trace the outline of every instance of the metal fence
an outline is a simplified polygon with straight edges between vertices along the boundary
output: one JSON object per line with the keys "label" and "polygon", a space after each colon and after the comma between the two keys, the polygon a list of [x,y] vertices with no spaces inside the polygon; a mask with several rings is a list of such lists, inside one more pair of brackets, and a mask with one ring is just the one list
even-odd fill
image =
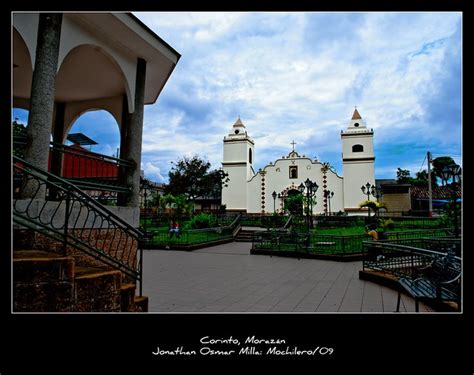
{"label": "metal fence", "polygon": [[424,229],[441,228],[444,224],[440,218],[435,218],[412,216],[397,216],[386,213],[382,216],[370,216],[372,217],[365,216],[315,216],[314,221],[319,228],[342,227],[351,227],[364,226],[368,224],[383,220],[392,220],[395,226],[399,228],[417,228]]}
{"label": "metal fence", "polygon": [[[420,268],[430,265],[436,257],[442,257],[446,253],[416,247],[377,241],[364,241],[363,246],[364,259],[363,262],[363,271],[368,270],[379,271],[397,276],[398,277],[415,278],[418,276]],[[455,259],[460,269],[461,258],[456,256]]]}
{"label": "metal fence", "polygon": [[239,217],[237,216],[231,224],[226,226],[213,228],[197,229],[181,231],[179,234],[171,233],[167,230],[158,230],[147,232],[147,247],[163,247],[167,246],[171,247],[176,245],[181,246],[188,246],[214,242],[229,239],[233,239],[235,232],[239,227]]}
{"label": "metal fence", "polygon": [[258,232],[254,233],[253,237],[252,246],[252,250],[271,250],[277,252],[281,251],[290,252],[310,252],[311,245],[309,233],[289,233],[285,231],[271,230],[273,231]]}
{"label": "metal fence", "polygon": [[456,256],[461,256],[461,239],[452,237],[442,237],[434,238],[423,237],[419,238],[407,238],[387,240],[378,241],[382,243],[390,242],[390,243],[425,249],[439,252],[443,253],[447,253],[448,251],[453,250]]}
{"label": "metal fence", "polygon": [[[254,233],[252,249],[262,249],[276,251],[302,251],[316,254],[339,255],[354,255],[363,253],[363,244],[367,239],[367,235],[347,235],[343,236],[337,235],[310,235],[303,233],[292,233],[270,230],[270,231]],[[450,229],[438,229],[436,230],[423,230],[399,232],[387,232],[388,239],[384,242],[397,241],[416,241],[421,238],[426,237],[445,237],[450,235]],[[427,239],[426,241],[432,240],[433,248],[436,244],[435,239]]]}

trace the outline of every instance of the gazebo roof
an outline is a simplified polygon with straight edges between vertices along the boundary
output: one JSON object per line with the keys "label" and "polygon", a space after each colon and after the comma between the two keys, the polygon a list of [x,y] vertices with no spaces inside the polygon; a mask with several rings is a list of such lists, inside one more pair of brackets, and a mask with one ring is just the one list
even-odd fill
{"label": "gazebo roof", "polygon": [[[136,66],[138,58],[146,61],[146,77],[144,97],[144,104],[154,104],[174,69],[181,55],[131,13],[77,13],[64,13],[61,36],[55,92],[55,101],[61,103],[107,100],[128,96],[129,104],[129,111],[133,113],[136,76]],[[31,89],[31,82],[36,50],[37,31],[35,25],[38,21],[39,15],[34,13],[15,13],[13,19],[14,32],[13,39],[13,64],[15,71],[13,94],[18,106],[27,108]]]}

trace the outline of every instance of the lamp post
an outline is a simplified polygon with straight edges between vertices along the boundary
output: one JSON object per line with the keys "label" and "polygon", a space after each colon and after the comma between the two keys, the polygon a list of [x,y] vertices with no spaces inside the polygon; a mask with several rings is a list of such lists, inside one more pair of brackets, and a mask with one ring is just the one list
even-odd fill
{"label": "lamp post", "polygon": [[325,198],[328,200],[329,208],[329,216],[331,216],[331,199],[334,195],[334,192],[329,190],[325,190],[324,193]]}
{"label": "lamp post", "polygon": [[276,212],[276,207],[275,205],[277,194],[274,190],[272,194],[272,195],[274,203],[274,215]]}
{"label": "lamp post", "polygon": [[[366,184],[361,187],[362,192],[367,195],[367,200],[370,200],[370,195],[375,196],[376,194],[376,187],[368,182]],[[370,208],[368,208],[368,215],[370,218]]]}
{"label": "lamp post", "polygon": [[313,227],[312,215],[313,211],[313,198],[315,195],[319,187],[316,182],[311,181],[308,177],[303,184],[302,182],[299,186],[298,189],[302,194],[304,191],[306,187],[306,207],[308,227],[308,230]]}
{"label": "lamp post", "polygon": [[373,194],[377,201],[378,203],[379,201],[379,199],[382,198],[383,194],[382,192],[382,188],[380,187],[375,187],[375,194]]}
{"label": "lamp post", "polygon": [[457,201],[457,194],[456,183],[460,183],[461,169],[459,165],[455,164],[451,164],[444,167],[441,172],[441,176],[444,181],[446,181],[446,186],[449,186],[448,183],[449,179],[453,179],[449,188],[451,192],[454,216],[454,224],[455,236],[458,236],[458,224]]}
{"label": "lamp post", "polygon": [[149,180],[143,179],[142,181],[144,193],[144,220],[143,229],[146,236],[147,230],[147,212],[148,208],[147,201],[148,181]]}

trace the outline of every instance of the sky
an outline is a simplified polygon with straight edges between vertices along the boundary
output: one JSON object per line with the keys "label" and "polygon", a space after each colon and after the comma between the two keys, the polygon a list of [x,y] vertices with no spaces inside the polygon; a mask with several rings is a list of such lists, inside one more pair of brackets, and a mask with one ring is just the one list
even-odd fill
{"label": "sky", "polygon": [[[375,165],[376,178],[396,178],[397,167],[410,170],[412,176],[426,166],[426,153],[430,150],[434,157],[448,155],[461,165],[461,52],[461,13],[449,12],[416,13],[354,12],[297,12],[293,13],[271,12],[157,13],[133,13],[182,55],[176,67],[155,104],[145,107],[142,153],[142,167],[147,178],[157,182],[167,182],[172,160],[197,155],[210,161],[213,169],[221,167],[224,136],[230,132],[233,124],[239,116],[255,142],[254,163],[256,170],[291,152],[293,140],[299,153],[329,163],[342,175],[342,147],[340,134],[348,125],[356,105],[368,128],[374,129]],[[104,111],[87,113],[78,119],[70,132],[82,132],[98,142],[91,150],[114,155],[119,144],[118,126],[112,116]],[[12,114],[22,119],[25,115],[21,110]]]}

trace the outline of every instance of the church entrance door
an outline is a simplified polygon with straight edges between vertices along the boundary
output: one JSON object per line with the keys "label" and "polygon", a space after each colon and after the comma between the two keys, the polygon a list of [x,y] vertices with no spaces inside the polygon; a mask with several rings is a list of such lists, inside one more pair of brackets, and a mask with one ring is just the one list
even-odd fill
{"label": "church entrance door", "polygon": [[285,199],[285,208],[293,215],[302,215],[303,213],[303,197],[302,193],[295,189],[292,189],[287,192]]}

